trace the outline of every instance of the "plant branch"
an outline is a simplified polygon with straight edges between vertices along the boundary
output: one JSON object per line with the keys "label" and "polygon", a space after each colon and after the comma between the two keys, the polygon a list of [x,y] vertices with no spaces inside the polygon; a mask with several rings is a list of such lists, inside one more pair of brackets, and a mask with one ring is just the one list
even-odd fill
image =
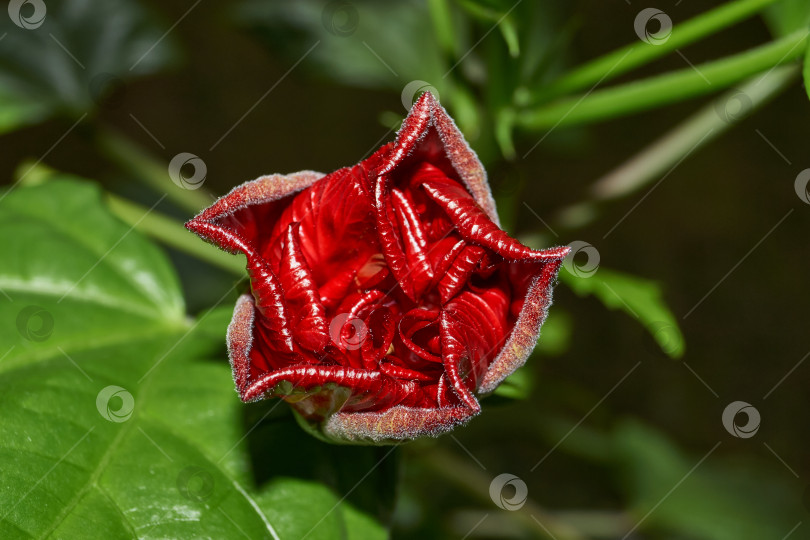
{"label": "plant branch", "polygon": [[[795,82],[799,73],[798,66],[784,66],[774,70],[770,76],[765,78],[758,76],[751,79],[737,89],[720,96],[624,163],[595,182],[589,191],[590,195],[587,201],[571,206],[561,211],[555,221],[564,227],[573,228],[587,225],[596,217],[599,203],[604,201],[622,197],[636,191],[675,166],[690,153],[714,140]],[[727,107],[731,104],[740,105],[737,113],[730,113]]]}
{"label": "plant branch", "polygon": [[202,241],[183,227],[179,222],[165,215],[158,213],[138,204],[112,194],[107,193],[104,197],[111,212],[124,222],[132,226],[137,230],[158,240],[165,244],[239,276],[245,275],[245,260],[243,256],[235,256],[220,250]]}
{"label": "plant branch", "polygon": [[98,147],[105,156],[115,163],[124,171],[133,175],[137,179],[160,193],[166,193],[168,198],[184,209],[194,214],[212,203],[212,197],[202,190],[192,190],[184,189],[174,184],[169,175],[167,165],[160,162],[127,138],[111,130],[101,127],[97,136]]}
{"label": "plant branch", "polygon": [[[564,125],[574,125],[598,121],[645,110],[718,91],[763,71],[791,62],[803,54],[808,41],[808,30],[802,29],[776,41],[730,57],[704,64],[696,68],[689,68],[595,92],[581,97],[571,97],[531,110],[527,110],[518,115],[518,125],[527,130],[542,130]],[[770,70],[762,79],[770,75]]]}
{"label": "plant branch", "polygon": [[[462,487],[472,495],[487,503],[492,503],[489,497],[490,476],[458,459],[450,453],[434,445],[426,451],[418,454],[420,461],[428,466],[434,472]],[[509,514],[521,521],[526,527],[540,537],[561,540],[586,540],[586,536],[579,531],[570,524],[561,520],[529,498],[522,508]]]}
{"label": "plant branch", "polygon": [[597,83],[609,80],[701,39],[710,36],[755,14],[777,0],[737,0],[723,5],[674,27],[668,40],[660,44],[636,43],[621,48],[591,61],[563,75],[547,87],[540,90],[532,96],[532,102],[536,103],[549,100],[591,87]]}

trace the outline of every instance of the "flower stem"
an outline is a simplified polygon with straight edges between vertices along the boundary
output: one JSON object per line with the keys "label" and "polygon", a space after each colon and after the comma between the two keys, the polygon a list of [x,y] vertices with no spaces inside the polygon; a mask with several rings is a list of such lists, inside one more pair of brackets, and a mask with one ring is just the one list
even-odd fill
{"label": "flower stem", "polygon": [[[701,65],[591,93],[581,97],[566,98],[518,115],[518,124],[526,130],[542,130],[564,125],[575,125],[603,120],[718,91],[763,71],[792,61],[803,54],[808,41],[808,30],[802,29],[769,44],[726,58]],[[770,71],[763,75],[763,79],[770,75]]]}
{"label": "flower stem", "polygon": [[137,179],[161,193],[166,193],[168,198],[184,209],[194,214],[212,203],[212,197],[202,190],[192,190],[184,189],[174,184],[169,175],[167,165],[152,157],[144,150],[122,135],[106,128],[99,128],[97,139],[98,147],[104,155],[119,166],[123,171],[133,174]]}
{"label": "flower stem", "polygon": [[[663,175],[687,156],[721,135],[744,118],[772,99],[795,82],[798,74],[798,66],[785,66],[775,69],[768,78],[754,77],[738,88],[718,97],[630,159],[595,182],[589,191],[591,196],[585,201],[565,208],[555,217],[555,222],[569,229],[588,225],[598,214],[598,206],[601,202],[627,196]],[[727,106],[735,103],[740,106],[739,112],[726,116]]]}
{"label": "flower stem", "polygon": [[459,43],[455,33],[451,9],[448,0],[428,0],[428,7],[435,34],[441,46],[451,59],[455,56]]}
{"label": "flower stem", "polygon": [[599,82],[604,82],[652,61],[669,53],[713,34],[751,16],[777,0],[737,0],[720,6],[674,27],[669,39],[660,44],[636,43],[621,48],[591,61],[563,75],[548,86],[536,92],[531,98],[534,103],[545,101],[588,88]]}
{"label": "flower stem", "polygon": [[235,256],[222,251],[202,241],[189,232],[176,220],[120,197],[108,193],[104,196],[111,212],[124,222],[132,226],[139,231],[160,241],[165,244],[239,276],[245,275],[245,260],[243,256]]}
{"label": "flower stem", "polygon": [[[419,454],[420,461],[429,467],[434,472],[462,487],[472,495],[487,503],[492,504],[489,493],[491,478],[480,470],[469,465],[447,452],[437,447],[432,447],[427,451]],[[519,520],[538,537],[545,538],[553,538],[557,540],[584,540],[586,536],[568,523],[561,520],[532,500],[527,500],[521,509],[510,513]]]}

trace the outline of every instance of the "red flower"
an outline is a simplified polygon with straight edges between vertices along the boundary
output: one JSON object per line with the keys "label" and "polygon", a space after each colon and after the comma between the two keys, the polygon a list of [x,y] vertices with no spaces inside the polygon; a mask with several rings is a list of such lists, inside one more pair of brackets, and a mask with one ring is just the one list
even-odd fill
{"label": "red flower", "polygon": [[536,251],[523,246],[499,228],[498,217],[482,166],[448,115],[431,94],[425,92],[412,109],[396,139],[359,164],[324,175],[309,171],[286,175],[265,176],[239,186],[186,224],[189,229],[227,251],[245,253],[252,292],[239,298],[227,336],[236,388],[244,402],[279,396],[292,404],[296,412],[329,439],[345,441],[389,441],[442,433],[480,412],[477,396],[490,392],[524,362],[534,346],[551,301],[552,288],[567,247]]}

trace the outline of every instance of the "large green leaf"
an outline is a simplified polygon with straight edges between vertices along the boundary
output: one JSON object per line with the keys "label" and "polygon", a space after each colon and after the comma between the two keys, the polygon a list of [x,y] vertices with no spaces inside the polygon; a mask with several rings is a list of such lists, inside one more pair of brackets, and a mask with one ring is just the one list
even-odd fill
{"label": "large green leaf", "polygon": [[[615,532],[605,534],[604,538],[675,538],[713,540],[784,538],[805,515],[800,495],[805,483],[793,477],[788,470],[764,449],[762,457],[744,456],[727,447],[736,443],[718,426],[717,441],[687,452],[656,426],[626,417],[611,422],[611,428],[596,427],[592,421],[581,423],[579,413],[573,416],[544,415],[536,426],[542,437],[551,445],[558,445],[559,451],[578,457],[580,465],[593,464],[608,473],[605,480],[621,498],[625,518],[616,524]],[[576,387],[564,386],[562,392],[568,396],[576,391]],[[549,384],[541,390],[553,390]]]}
{"label": "large green leaf", "polygon": [[69,2],[11,2],[8,15],[0,16],[0,75],[0,133],[56,115],[79,116],[90,111],[112,91],[119,90],[125,79],[153,72],[166,66],[176,59],[177,54],[171,38],[138,3],[131,0],[73,0]]}
{"label": "large green leaf", "polygon": [[392,3],[361,0],[350,2],[325,2],[313,0],[283,0],[272,2],[257,0],[246,0],[239,5],[235,15],[239,24],[250,29],[275,52],[286,55],[291,62],[298,61],[311,49],[305,60],[309,66],[316,67],[319,76],[332,78],[350,86],[385,87],[400,90],[411,80],[420,79],[442,91],[444,68],[436,38],[432,31],[427,8],[423,2],[412,0]]}
{"label": "large green leaf", "polygon": [[585,276],[578,276],[567,271],[564,266],[559,278],[579,295],[595,295],[607,308],[620,310],[635,318],[647,329],[663,352],[674,358],[682,357],[685,349],[685,343],[683,335],[674,316],[664,300],[660,286],[654,282],[635,276],[600,267],[595,273]]}
{"label": "large green leaf", "polygon": [[[365,473],[385,469],[366,449],[350,456],[365,467],[343,483],[326,484],[316,467],[333,471],[343,463],[330,462],[321,442],[298,438],[299,453],[312,452],[312,446],[328,458],[317,462],[300,462],[288,446],[299,431],[283,406],[276,409],[274,438],[256,438],[248,412],[256,410],[242,405],[234,392],[222,342],[231,307],[215,309],[194,320],[187,318],[174,271],[157,248],[106,212],[96,187],[76,180],[53,179],[41,185],[15,189],[0,199],[0,243],[4,251],[0,266],[0,344],[0,471],[0,538],[84,538],[88,536],[110,538],[236,538],[244,535],[253,538],[380,538],[386,533],[375,521],[352,506],[358,497],[342,500],[363,479],[371,488],[382,477]],[[275,463],[272,473],[259,477],[257,463]]]}
{"label": "large green leaf", "polygon": [[653,428],[632,420],[623,420],[613,432],[614,457],[637,529],[651,534],[655,531],[678,534],[680,538],[699,538],[709,540],[726,540],[770,538],[783,538],[804,517],[795,486],[791,486],[792,476],[775,461],[770,465],[757,461],[735,462],[723,457],[720,442],[690,456],[684,455],[664,434]]}

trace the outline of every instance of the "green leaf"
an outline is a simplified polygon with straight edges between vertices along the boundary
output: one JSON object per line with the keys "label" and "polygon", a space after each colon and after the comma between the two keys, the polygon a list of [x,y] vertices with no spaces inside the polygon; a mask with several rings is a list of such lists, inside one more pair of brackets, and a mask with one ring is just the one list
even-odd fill
{"label": "green leaf", "polygon": [[[248,414],[252,409],[241,404],[235,394],[223,342],[231,306],[211,310],[193,320],[187,318],[176,275],[163,254],[138,233],[106,212],[99,190],[89,183],[63,178],[5,192],[0,199],[0,241],[5,251],[0,263],[0,411],[0,469],[5,473],[0,488],[0,538],[86,538],[89,525],[98,537],[223,538],[292,538],[383,538],[385,531],[343,494],[361,494],[365,485],[378,491],[386,461],[353,493],[343,485],[365,478],[355,471],[342,485],[325,483],[320,468],[331,474],[339,465],[332,461],[303,461],[293,456],[324,448],[315,440],[299,438],[296,447],[288,449],[288,443],[300,434],[283,405],[278,411],[287,413],[285,427],[270,440],[256,439]],[[257,465],[268,461],[279,467],[272,475],[257,476]],[[353,457],[365,467],[376,455],[359,453]]]}
{"label": "green leaf", "polygon": [[[599,57],[573,69],[547,85],[534,89],[532,98],[534,102],[540,102],[598,85],[700,40],[714,35],[762,10],[777,0],[736,0],[724,3],[687,21],[677,21],[672,33],[666,39],[654,45],[637,41]],[[802,3],[806,0],[795,0]]]}
{"label": "green leaf", "polygon": [[518,370],[504,380],[494,391],[493,395],[510,400],[515,399],[520,400],[528,398],[532,393],[536,385],[535,380],[537,370],[533,368],[534,362],[539,362],[543,360],[535,357],[538,353],[546,355],[558,355],[567,350],[570,339],[572,323],[569,314],[555,307],[550,313],[541,330],[541,334],[534,352],[527,362],[528,365]]}
{"label": "green leaf", "polygon": [[506,43],[511,57],[516,59],[520,54],[520,49],[518,31],[515,23],[510,17],[506,17],[501,22],[499,26],[502,35]]}
{"label": "green leaf", "polygon": [[562,310],[559,306],[555,306],[555,308],[549,312],[548,318],[543,324],[541,331],[541,336],[535,350],[543,354],[553,356],[562,354],[568,349],[570,342],[573,324],[572,319],[569,313]]}
{"label": "green leaf", "polygon": [[805,53],[803,65],[803,76],[805,91],[810,99],[810,42],[808,42],[807,49]]}
{"label": "green leaf", "polygon": [[514,3],[510,2],[483,0],[460,0],[459,4],[471,15],[485,23],[487,28],[492,28],[493,24],[497,25],[512,57],[517,58],[520,53],[520,49],[518,29],[510,14],[516,6]]}
{"label": "green leaf", "polygon": [[504,380],[494,391],[494,395],[509,399],[523,400],[530,396],[534,385],[531,371],[525,368],[518,370]]}
{"label": "green leaf", "polygon": [[564,264],[564,271],[560,272],[560,279],[580,296],[594,295],[608,308],[621,310],[639,321],[653,337],[663,352],[674,358],[682,357],[685,349],[685,340],[675,317],[664,301],[661,289],[657,283],[635,276],[600,267],[592,274],[586,277],[580,277],[569,272]]}
{"label": "green leaf", "polygon": [[[21,8],[22,19],[12,20],[11,14],[0,19],[0,75],[0,134],[57,115],[76,117],[93,111],[101,101],[112,93],[121,91],[126,79],[155,72],[176,60],[177,54],[171,38],[164,39],[164,31],[139,4],[131,0],[78,0],[69,2],[26,2]],[[36,5],[42,6],[40,12],[32,8]]]}
{"label": "green leaf", "polygon": [[320,77],[329,78],[354,87],[389,88],[399,91],[410,81],[421,80],[438,89],[440,96],[445,89],[443,79],[446,68],[442,62],[440,45],[430,23],[428,6],[423,2],[412,0],[392,3],[357,0],[350,2],[325,2],[318,0],[287,0],[271,2],[260,0],[247,0],[238,5],[235,15],[238,24],[251,30],[275,53],[284,55],[292,62],[299,61],[308,50],[305,64]]}
{"label": "green leaf", "polygon": [[527,130],[541,130],[564,125],[568,126],[595,122],[630,114],[720,91],[754,75],[765,72],[766,77],[772,68],[792,62],[804,53],[810,32],[803,28],[777,40],[731,56],[699,65],[695,68],[688,68],[595,91],[582,96],[571,96],[557,100],[545,105],[519,112],[517,118],[519,126]]}
{"label": "green leaf", "polygon": [[790,476],[777,462],[773,466],[758,462],[731,462],[722,457],[722,443],[685,455],[666,436],[655,429],[635,421],[625,420],[620,423],[612,434],[615,460],[623,490],[627,495],[637,531],[658,531],[659,537],[699,538],[709,540],[734,540],[742,538],[781,538],[795,527],[804,514]]}

